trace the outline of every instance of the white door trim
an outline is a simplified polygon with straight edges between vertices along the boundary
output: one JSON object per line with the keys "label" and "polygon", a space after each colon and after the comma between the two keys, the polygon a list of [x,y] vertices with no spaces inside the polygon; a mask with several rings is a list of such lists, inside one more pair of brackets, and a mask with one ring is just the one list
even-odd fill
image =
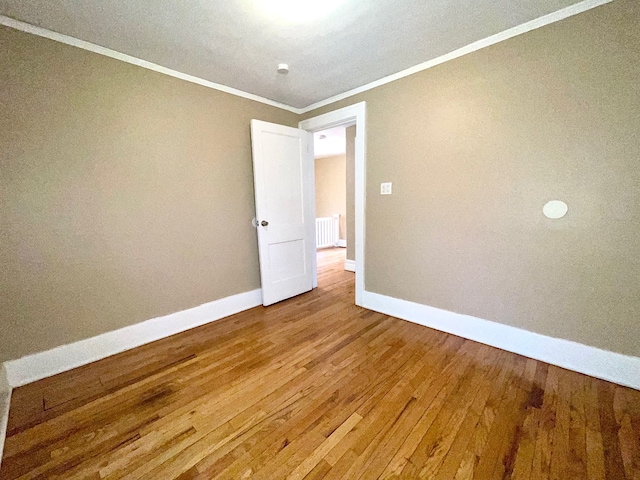
{"label": "white door trim", "polygon": [[[355,270],[356,298],[354,302],[358,305],[362,305],[365,282],[365,252],[364,248],[365,242],[366,178],[366,102],[361,102],[356,104],[324,114],[299,122],[299,128],[313,132],[343,125],[355,123],[357,129],[355,143],[355,239]],[[317,286],[317,266],[314,262],[314,287]],[[315,184],[310,198],[315,202]]]}

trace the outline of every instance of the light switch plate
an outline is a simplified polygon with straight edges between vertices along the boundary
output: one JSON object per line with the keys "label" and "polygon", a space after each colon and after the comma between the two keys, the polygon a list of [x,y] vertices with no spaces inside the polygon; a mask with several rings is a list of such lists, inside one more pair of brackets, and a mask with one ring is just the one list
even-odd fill
{"label": "light switch plate", "polygon": [[388,195],[392,194],[392,183],[390,182],[384,182],[386,183],[381,183],[380,188],[380,194],[383,195]]}

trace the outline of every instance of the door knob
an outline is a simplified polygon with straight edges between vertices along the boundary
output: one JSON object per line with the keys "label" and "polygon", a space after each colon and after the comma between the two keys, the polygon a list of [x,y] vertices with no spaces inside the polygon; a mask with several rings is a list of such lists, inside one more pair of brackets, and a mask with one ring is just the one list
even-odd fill
{"label": "door knob", "polygon": [[263,220],[263,221],[260,222],[260,224],[264,227],[268,226],[269,225],[268,221]]}

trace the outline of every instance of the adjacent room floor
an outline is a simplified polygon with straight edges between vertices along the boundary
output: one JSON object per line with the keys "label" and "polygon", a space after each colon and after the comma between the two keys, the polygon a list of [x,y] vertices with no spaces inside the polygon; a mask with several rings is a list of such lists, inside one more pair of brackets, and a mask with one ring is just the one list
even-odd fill
{"label": "adjacent room floor", "polygon": [[640,479],[640,392],[631,390],[354,306],[354,276],[343,270],[344,250],[331,249],[320,252],[319,289],[268,308],[260,307],[15,390],[13,394],[1,478],[126,479],[376,479],[402,478],[455,479]]}

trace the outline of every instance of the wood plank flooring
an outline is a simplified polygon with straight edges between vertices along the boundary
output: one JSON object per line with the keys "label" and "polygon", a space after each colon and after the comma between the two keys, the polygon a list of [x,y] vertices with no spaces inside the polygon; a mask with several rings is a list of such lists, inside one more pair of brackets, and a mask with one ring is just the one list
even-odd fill
{"label": "wood plank flooring", "polygon": [[611,479],[640,480],[640,392],[629,389],[353,306],[354,276],[343,270],[344,249],[320,251],[319,289],[268,308],[260,307],[15,390],[12,397],[8,433],[0,475],[2,480],[25,479],[308,479],[516,479],[520,480]]}

